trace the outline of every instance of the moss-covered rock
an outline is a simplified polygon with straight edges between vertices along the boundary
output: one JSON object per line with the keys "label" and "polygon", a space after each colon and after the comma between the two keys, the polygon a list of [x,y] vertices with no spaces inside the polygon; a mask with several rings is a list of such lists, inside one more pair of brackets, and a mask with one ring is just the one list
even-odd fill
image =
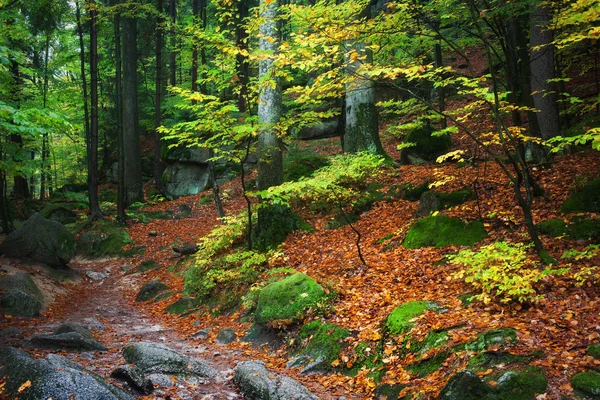
{"label": "moss-covered rock", "polygon": [[410,394],[400,397],[400,393],[407,387],[399,383],[394,385],[388,384],[383,384],[378,386],[375,390],[374,395],[374,400],[407,400],[411,399]]}
{"label": "moss-covered rock", "polygon": [[290,232],[297,229],[309,229],[310,227],[295,214],[289,206],[275,204],[270,205],[265,205],[261,206],[258,212],[258,223],[256,224],[252,233],[252,241],[253,245],[257,250],[264,251],[275,248],[282,243]]}
{"label": "moss-covered rock", "polygon": [[170,288],[162,282],[155,281],[151,281],[144,284],[139,291],[136,297],[136,302],[143,302],[155,298],[161,293],[165,291]]}
{"label": "moss-covered rock", "polygon": [[413,201],[419,201],[423,193],[429,190],[429,182],[427,181],[417,186],[413,185],[415,184],[410,183],[403,185],[401,188],[403,192],[402,197],[404,200]]}
{"label": "moss-covered rock", "polygon": [[292,361],[295,366],[299,365],[310,366],[310,370],[303,370],[303,372],[323,371],[331,369],[331,365],[339,356],[344,344],[344,340],[351,334],[348,330],[333,324],[322,323],[321,321],[313,321],[301,327],[298,337],[303,346],[301,350]]}
{"label": "moss-covered rock", "polygon": [[78,252],[90,257],[97,257],[122,255],[124,247],[134,243],[127,232],[117,224],[106,220],[98,220],[79,236],[77,243],[77,248]]}
{"label": "moss-covered rock", "polygon": [[466,223],[456,218],[451,218],[442,214],[434,216],[426,217],[418,220],[408,231],[402,244],[407,248],[412,249],[430,246],[434,246],[437,248],[449,245],[456,245],[471,246],[475,243],[484,239],[487,234],[481,221],[474,221]]}
{"label": "moss-covered rock", "polygon": [[302,273],[296,273],[280,281],[269,284],[259,294],[255,318],[258,323],[265,324],[271,324],[276,321],[283,323],[292,323],[302,319],[306,315],[306,311],[324,299],[325,295],[324,289],[317,283],[313,279]]}
{"label": "moss-covered rock", "polygon": [[571,384],[573,388],[580,394],[584,396],[595,400],[600,399],[600,373],[594,372],[581,372],[574,375],[571,379]]}
{"label": "moss-covered rock", "polygon": [[160,266],[158,262],[154,260],[143,260],[140,264],[136,270],[136,272],[140,273],[149,271],[157,268]]}
{"label": "moss-covered rock", "polygon": [[493,389],[479,378],[476,374],[469,370],[465,370],[457,373],[451,377],[447,384],[442,390],[438,398],[440,400],[479,400],[486,399],[493,393]]}
{"label": "moss-covered rock", "polygon": [[424,301],[412,301],[403,304],[397,307],[391,312],[386,321],[385,326],[387,332],[392,335],[398,335],[410,331],[414,324],[411,320],[420,315],[427,310],[436,310],[440,308],[435,303]]}
{"label": "moss-covered rock", "polygon": [[312,175],[314,171],[325,166],[329,165],[328,159],[319,154],[305,152],[307,153],[300,153],[288,154],[284,159],[284,181],[296,181],[303,177],[308,177]]}
{"label": "moss-covered rock", "polygon": [[564,237],[573,240],[587,240],[591,239],[596,240],[600,239],[600,220],[596,219],[574,218],[566,223],[563,219],[553,219],[541,222],[535,226],[538,232],[555,237]]}
{"label": "moss-covered rock", "polygon": [[507,365],[526,361],[530,357],[515,355],[507,352],[497,351],[492,351],[490,352],[481,352],[469,360],[468,365],[469,369],[477,371],[484,371],[489,369],[498,365]]}
{"label": "moss-covered rock", "polygon": [[587,349],[587,354],[595,358],[596,358],[600,359],[600,344],[591,344]]}
{"label": "moss-covered rock", "polygon": [[0,294],[0,310],[7,315],[29,317],[35,317],[39,316],[42,305],[38,299],[28,293],[18,289],[12,289],[7,292]]}
{"label": "moss-covered rock", "polygon": [[561,211],[564,213],[591,212],[597,213],[600,212],[600,178],[599,178],[586,185],[582,190],[575,193],[570,196],[561,207]]}
{"label": "moss-covered rock", "polygon": [[403,163],[408,163],[409,157],[411,156],[420,158],[429,161],[434,161],[439,156],[447,152],[452,144],[451,138],[447,135],[432,136],[433,129],[430,127],[420,127],[409,132],[403,141],[403,143],[412,143],[415,145],[402,150],[401,159]]}
{"label": "moss-covered rock", "polygon": [[3,277],[0,281],[0,291],[20,290],[32,296],[41,302],[43,302],[44,298],[42,293],[38,287],[29,274],[25,273],[15,273],[15,274],[8,276]]}
{"label": "moss-covered rock", "polygon": [[40,215],[47,219],[56,221],[64,225],[73,223],[77,222],[77,216],[75,212],[69,208],[66,204],[56,203],[49,203],[40,211]]}
{"label": "moss-covered rock", "polygon": [[185,297],[176,301],[170,305],[165,309],[165,313],[170,314],[180,315],[185,314],[196,307],[196,302],[193,298]]}
{"label": "moss-covered rock", "polygon": [[440,369],[451,353],[447,352],[440,352],[431,357],[415,363],[411,364],[406,367],[407,370],[415,374],[419,377],[423,377],[428,375]]}
{"label": "moss-covered rock", "polygon": [[433,212],[459,205],[469,200],[473,196],[473,192],[469,189],[464,189],[448,193],[441,193],[431,190],[424,192],[421,196],[417,212],[417,216],[426,216]]}
{"label": "moss-covered rock", "polygon": [[492,346],[499,345],[509,345],[517,342],[516,331],[512,328],[500,328],[484,332],[479,334],[475,340],[464,345],[464,349],[471,351],[482,351]]}
{"label": "moss-covered rock", "polygon": [[535,398],[535,394],[541,394],[546,391],[547,381],[540,368],[528,368],[524,371],[507,371],[501,375],[497,382],[496,388],[498,400],[529,400]]}

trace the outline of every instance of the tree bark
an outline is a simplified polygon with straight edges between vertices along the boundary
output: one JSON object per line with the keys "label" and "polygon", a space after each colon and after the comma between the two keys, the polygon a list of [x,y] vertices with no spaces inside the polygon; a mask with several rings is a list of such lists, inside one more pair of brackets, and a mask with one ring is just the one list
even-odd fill
{"label": "tree bark", "polygon": [[97,36],[97,12],[96,5],[94,0],[89,0],[90,32],[90,95],[91,105],[90,103],[91,112],[88,161],[88,196],[90,204],[90,217],[92,220],[101,216],[98,198],[98,101],[98,59]]}
{"label": "tree bark", "polygon": [[135,18],[127,17],[123,19],[122,39],[123,51],[122,55],[123,65],[123,94],[122,98],[123,106],[123,134],[124,140],[123,147],[124,169],[124,189],[125,205],[127,206],[135,202],[143,201],[143,190],[142,183],[141,162],[140,139],[138,125],[137,71],[137,22]]}
{"label": "tree bark", "polygon": [[[115,108],[117,127],[118,151],[118,182],[117,205],[117,221],[123,225],[126,220],[126,214],[125,179],[124,142],[123,119],[122,84],[121,28],[121,18],[119,12],[114,15],[113,25],[115,42]],[[119,4],[121,0],[114,0],[114,4]]]}
{"label": "tree bark", "polygon": [[175,28],[176,20],[176,0],[170,0],[169,7],[169,13],[171,26],[170,31],[170,78],[169,83],[172,87],[176,85],[176,74],[177,70],[176,59],[176,50],[175,52],[176,44],[176,32]]}
{"label": "tree bark", "polygon": [[551,44],[553,39],[552,31],[550,29],[551,18],[547,9],[543,4],[538,4],[530,15],[531,27],[530,48],[531,46],[531,87],[534,106],[538,111],[536,115],[541,137],[545,140],[561,135],[558,108],[555,94],[551,85],[550,80],[556,77],[555,72],[554,46]]}
{"label": "tree bark", "polygon": [[163,0],[157,0],[157,6],[159,13],[156,20],[156,67],[155,90],[155,108],[154,159],[154,178],[156,187],[162,192],[163,190],[162,175],[166,166],[161,158],[161,136],[158,130],[162,123],[162,114],[161,110],[162,100],[162,60],[163,38],[163,30],[164,20],[161,15],[163,8]]}
{"label": "tree bark", "polygon": [[259,46],[260,50],[268,55],[259,61],[259,78],[262,83],[258,105],[258,114],[260,126],[260,132],[258,138],[258,156],[259,154],[257,184],[259,190],[264,190],[272,186],[280,185],[283,181],[282,141],[278,136],[275,126],[280,121],[282,110],[282,98],[281,87],[275,76],[273,57],[277,50],[279,41],[277,25],[277,13],[278,1],[260,0],[262,22],[259,29],[260,33]]}

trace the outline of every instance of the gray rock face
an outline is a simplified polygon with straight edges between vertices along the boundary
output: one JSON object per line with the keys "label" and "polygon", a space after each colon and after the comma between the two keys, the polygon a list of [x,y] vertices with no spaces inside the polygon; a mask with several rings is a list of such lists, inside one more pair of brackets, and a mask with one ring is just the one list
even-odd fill
{"label": "gray rock face", "polygon": [[136,297],[136,302],[142,302],[147,301],[154,298],[159,294],[170,288],[163,283],[156,281],[151,281],[144,284],[141,288]]}
{"label": "gray rock face", "polygon": [[134,366],[129,365],[125,365],[115,369],[111,374],[111,377],[120,380],[124,381],[134,390],[142,394],[147,395],[151,393],[154,389],[152,381],[146,377],[144,373],[138,368]]}
{"label": "gray rock face", "polygon": [[102,351],[108,349],[102,344],[94,339],[92,333],[80,324],[70,323],[63,323],[53,334],[47,335],[35,335],[28,343],[29,347],[52,349],[61,349],[81,351]]}
{"label": "gray rock face", "polygon": [[437,196],[435,192],[431,190],[424,192],[421,196],[416,214],[417,217],[422,217],[430,215],[432,212],[440,210],[441,206]]}
{"label": "gray rock face", "polygon": [[295,133],[295,137],[300,140],[311,140],[327,138],[331,137],[340,136],[339,123],[337,119],[335,120],[327,120],[316,124],[303,127],[296,132]]}
{"label": "gray rock face", "polygon": [[74,255],[76,250],[76,240],[73,234],[66,229],[63,225],[55,221],[50,221],[35,213],[18,229],[11,233],[0,247],[0,252],[12,257],[21,258],[30,258],[44,263],[52,267],[64,267],[71,259]]}
{"label": "gray rock face", "polygon": [[162,177],[167,192],[170,196],[177,197],[192,195],[199,193],[207,188],[209,181],[209,169],[207,164],[202,164],[182,162],[176,162],[167,166]]}
{"label": "gray rock face", "polygon": [[90,280],[94,281],[98,281],[103,280],[107,278],[107,275],[103,273],[94,271],[86,271],[85,274]]}
{"label": "gray rock face", "polygon": [[[54,356],[43,359],[34,359],[24,352],[10,347],[0,348],[0,376],[6,377],[6,383],[3,394],[11,398],[18,398],[22,400],[57,399],[70,399],[72,394],[76,395],[75,399],[106,400],[134,400],[134,398],[122,390],[108,384],[99,376],[83,369],[75,363],[67,362],[60,357]],[[19,388],[27,381],[31,381],[31,386],[19,392]]]}
{"label": "gray rock face", "polygon": [[229,328],[227,328],[219,331],[216,338],[217,343],[222,345],[234,342],[237,340],[237,336],[234,330]]}
{"label": "gray rock face", "polygon": [[27,273],[17,273],[0,279],[0,291],[8,291],[16,289],[20,290],[31,295],[40,301],[43,302],[44,299],[42,293],[33,280]]}
{"label": "gray rock face", "polygon": [[31,295],[19,289],[14,289],[0,295],[0,307],[6,314],[15,316],[30,317],[35,317],[39,316],[42,305],[38,299]]}
{"label": "gray rock face", "polygon": [[233,380],[246,399],[253,400],[318,400],[318,397],[313,394],[305,387],[298,382],[290,378],[270,372],[265,368],[264,363],[257,361],[240,362],[235,368]]}
{"label": "gray rock face", "polygon": [[128,364],[133,364],[145,373],[155,373],[173,375],[195,376],[212,378],[216,376],[216,371],[206,363],[200,360],[185,356],[165,346],[159,344],[148,342],[140,342],[127,345],[123,350],[123,355]]}

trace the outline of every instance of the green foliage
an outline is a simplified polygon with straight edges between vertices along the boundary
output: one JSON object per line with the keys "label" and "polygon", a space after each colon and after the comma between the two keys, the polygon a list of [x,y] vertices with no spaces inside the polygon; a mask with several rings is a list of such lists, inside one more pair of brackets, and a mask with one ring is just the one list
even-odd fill
{"label": "green foliage", "polygon": [[288,205],[282,204],[267,204],[263,203],[258,208],[258,220],[254,227],[252,234],[252,241],[253,247],[260,251],[266,251],[275,248],[282,243],[290,232],[296,229],[302,229],[309,230],[312,228],[297,216]]}
{"label": "green foliage", "polygon": [[124,247],[134,243],[124,229],[117,224],[105,219],[97,221],[80,234],[77,244],[77,251],[87,256],[96,257],[122,255],[124,252]]}
{"label": "green foliage", "polygon": [[413,154],[423,159],[430,161],[434,161],[439,156],[446,152],[450,147],[452,143],[450,138],[447,134],[441,135],[433,135],[432,128],[425,126],[427,127],[419,127],[410,131],[404,139],[404,144],[409,143],[413,145],[402,150],[408,154]]}
{"label": "green foliage", "polygon": [[541,233],[547,234],[554,237],[565,237],[566,239],[577,240],[588,240],[592,239],[596,240],[600,239],[600,220],[596,219],[573,218],[573,219],[566,223],[563,219],[554,219],[542,222],[536,225],[536,229]]}
{"label": "green foliage", "polygon": [[565,271],[548,269],[541,270],[534,262],[528,259],[526,249],[532,247],[521,244],[511,244],[504,242],[497,242],[483,247],[478,251],[464,250],[457,254],[447,256],[451,263],[463,266],[462,270],[454,274],[454,278],[463,280],[482,292],[473,297],[487,304],[494,299],[504,303],[513,302],[534,302],[540,299],[537,293],[536,284],[548,275],[563,273]]}
{"label": "green foliage", "polygon": [[402,243],[405,248],[413,249],[430,246],[434,246],[437,248],[449,245],[455,245],[470,246],[484,239],[487,234],[482,223],[478,221],[474,221],[465,223],[458,219],[439,214],[440,215],[431,216],[420,219],[413,225],[407,233]]}
{"label": "green foliage", "polygon": [[316,307],[318,303],[325,300],[325,292],[323,288],[311,278],[299,272],[280,281],[267,285],[261,292],[259,296],[255,316],[256,322],[261,324],[276,325],[287,325],[303,319],[310,308]]}

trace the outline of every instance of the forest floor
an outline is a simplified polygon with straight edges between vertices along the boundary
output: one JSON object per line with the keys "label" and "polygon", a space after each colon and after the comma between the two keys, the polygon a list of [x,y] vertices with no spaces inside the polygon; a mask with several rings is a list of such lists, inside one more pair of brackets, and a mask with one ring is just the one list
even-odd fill
{"label": "forest floor", "polygon": [[[458,297],[473,290],[469,285],[452,277],[459,266],[437,263],[448,254],[457,252],[458,247],[407,249],[399,244],[414,221],[417,202],[395,199],[375,204],[371,210],[364,212],[354,226],[362,235],[361,246],[367,266],[362,265],[357,257],[355,233],[347,226],[332,230],[323,229],[330,215],[313,215],[307,209],[298,211],[316,229],[312,232],[293,232],[282,245],[281,254],[272,267],[289,267],[309,275],[319,282],[335,289],[338,295],[325,319],[354,333],[347,341],[349,349],[363,341],[375,345],[381,340],[383,323],[395,306],[411,300],[435,301],[445,309],[444,313],[427,312],[417,319],[412,333],[418,340],[431,331],[451,328],[449,342],[440,351],[472,340],[480,333],[496,328],[508,327],[516,329],[518,342],[509,352],[520,356],[542,351],[532,364],[542,368],[549,382],[548,389],[539,399],[558,399],[572,394],[569,378],[577,372],[599,366],[600,362],[585,353],[586,347],[600,339],[600,304],[598,286],[590,282],[580,287],[567,277],[553,276],[539,284],[540,302],[527,304],[475,303],[464,305]],[[216,333],[223,328],[233,328],[241,338],[252,324],[240,321],[240,312],[218,316],[206,312],[179,316],[164,314],[165,307],[181,297],[182,293],[161,302],[135,303],[135,294],[144,282],[157,278],[177,291],[183,291],[183,276],[176,272],[181,258],[169,248],[175,243],[194,243],[219,223],[212,204],[201,205],[199,199],[210,192],[148,206],[147,211],[170,210],[176,213],[182,203],[193,209],[189,217],[132,224],[127,229],[136,246],[146,246],[145,254],[125,259],[87,260],[77,259],[70,264],[74,269],[108,272],[108,278],[100,283],[87,280],[64,286],[40,320],[0,319],[0,329],[10,325],[23,329],[26,336],[50,329],[58,322],[93,317],[105,325],[105,330],[96,334],[110,349],[91,362],[88,355],[67,354],[105,377],[122,362],[119,351],[129,340],[148,340],[161,342],[208,360],[228,377],[236,362],[247,359],[263,359],[269,369],[283,373],[298,380],[322,399],[371,397],[376,384],[366,370],[352,377],[341,373],[304,375],[297,369],[285,369],[289,357],[286,350],[264,350],[239,341],[223,346],[215,344]],[[396,166],[374,178],[385,187],[409,183],[448,181],[437,190],[448,192],[468,186],[477,188],[477,198],[443,212],[448,215],[468,220],[482,219],[489,235],[478,247],[498,240],[528,242],[522,214],[515,202],[511,186],[495,163],[480,163],[459,168],[455,163],[411,166]],[[574,188],[597,177],[600,172],[599,153],[582,152],[557,157],[551,167],[534,169],[534,175],[546,193],[533,201],[535,222],[564,217],[558,209]],[[464,369],[470,358],[463,352],[452,353],[439,370],[421,379],[410,374],[405,367],[416,360],[411,357],[394,357],[395,343],[384,343],[385,365],[384,383],[408,383],[413,393],[421,393],[426,399],[435,397],[454,372]],[[165,398],[200,398],[207,394],[219,399],[235,395],[235,389],[226,378],[202,388],[180,388],[164,394]],[[222,192],[227,215],[236,215],[245,207],[240,184],[236,181],[223,185]],[[564,251],[574,248],[581,250],[591,242],[542,236],[544,247],[559,261]],[[137,265],[146,258],[158,261],[160,268],[143,273],[123,272],[120,267],[125,264]],[[579,261],[570,266],[574,271],[599,264],[598,257]],[[319,151],[337,149],[338,141],[332,139],[319,143]],[[193,334],[203,328],[210,328],[207,339],[189,339]],[[393,143],[385,143],[393,157],[397,156]],[[353,361],[342,353],[341,362],[351,365]],[[1,263],[18,266],[16,261],[3,259]]]}

